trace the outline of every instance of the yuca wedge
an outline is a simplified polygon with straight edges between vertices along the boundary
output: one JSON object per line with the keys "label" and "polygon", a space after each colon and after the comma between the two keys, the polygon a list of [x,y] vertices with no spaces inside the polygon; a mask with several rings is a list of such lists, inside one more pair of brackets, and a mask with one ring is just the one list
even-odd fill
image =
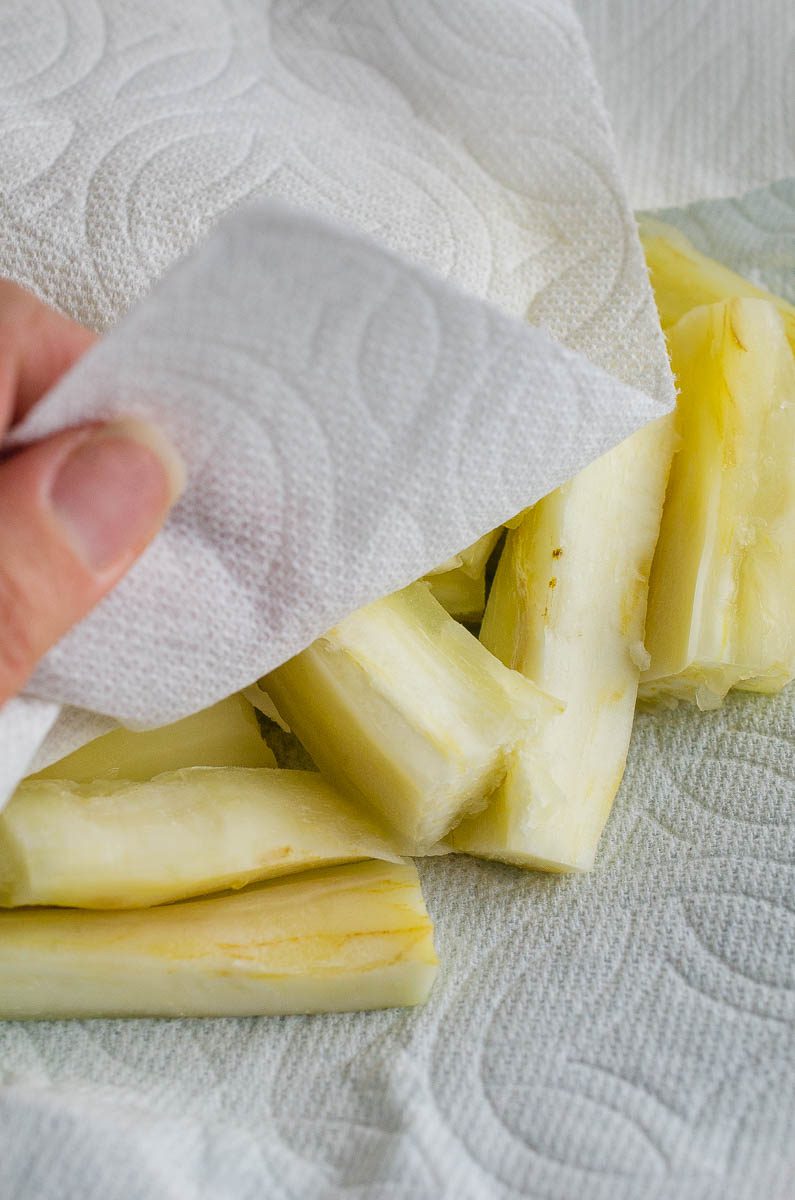
{"label": "yuca wedge", "polygon": [[520,738],[531,735],[541,719],[558,708],[531,683],[496,660],[473,635],[447,614],[422,581],[354,613],[309,648],[267,676],[263,684],[284,719],[303,742],[318,767],[343,790],[367,803],[397,834],[400,848],[407,853],[426,853],[464,816],[483,808],[505,773],[510,752]]}
{"label": "yuca wedge", "polygon": [[486,593],[485,575],[474,578],[465,572],[463,568],[457,567],[445,572],[437,573],[426,577],[432,595],[452,617],[461,622],[473,624],[481,620],[485,609]]}
{"label": "yuca wedge", "polygon": [[152,730],[136,732],[123,728],[112,730],[35,774],[36,779],[66,779],[79,782],[116,778],[143,781],[165,772],[195,766],[271,767],[276,765],[274,756],[261,735],[253,707],[243,696],[236,694],[208,708],[174,723]]}
{"label": "yuca wedge", "polygon": [[413,864],[368,862],[313,871],[261,884],[237,893],[141,910],[101,913],[67,909],[25,909],[0,913],[0,1018],[45,1018],[119,1016],[254,1016],[370,1009],[421,1003],[427,996],[437,970],[430,923]]}
{"label": "yuca wedge", "polygon": [[501,527],[483,536],[465,550],[450,559],[425,577],[433,596],[452,617],[465,623],[474,624],[481,620],[485,609],[486,589],[486,568],[490,557],[502,533]]}
{"label": "yuca wedge", "polygon": [[198,767],[161,775],[146,783],[112,780],[79,785],[68,781],[30,780],[22,783],[0,816],[0,906],[59,905],[92,908],[137,908],[244,885],[253,881],[322,865],[372,858],[400,861],[375,825],[315,772],[263,769]]}
{"label": "yuca wedge", "polygon": [[776,692],[795,676],[795,361],[778,308],[767,300],[740,298],[691,310],[668,331],[668,344],[679,389],[677,418],[682,447],[674,460],[651,578],[646,644],[652,659],[643,677],[641,695],[647,699],[666,697],[695,701],[701,708],[715,708],[731,687],[763,692]]}
{"label": "yuca wedge", "polygon": [[470,578],[475,579],[484,576],[488,561],[502,533],[502,526],[482,536],[464,550],[453,556],[428,574],[428,578],[432,579],[434,575],[443,574],[458,569]]}
{"label": "yuca wedge", "polygon": [[622,777],[632,728],[640,670],[647,659],[643,642],[648,580],[674,442],[673,423],[668,416],[639,431],[533,507],[508,535],[488,602],[481,633],[482,642],[505,664],[518,670],[564,704],[563,712],[542,721],[536,734],[515,750],[505,779],[484,814],[462,823],[447,840],[456,850],[556,872],[591,868],[598,843]]}

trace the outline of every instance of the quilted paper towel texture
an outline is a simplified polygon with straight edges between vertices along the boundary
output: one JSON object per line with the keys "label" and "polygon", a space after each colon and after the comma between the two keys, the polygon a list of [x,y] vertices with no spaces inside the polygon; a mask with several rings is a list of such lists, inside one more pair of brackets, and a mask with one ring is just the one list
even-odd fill
{"label": "quilted paper towel texture", "polygon": [[15,445],[83,420],[124,413],[155,418],[187,459],[189,486],[153,546],[113,593],[50,652],[31,680],[30,692],[136,723],[163,724],[231,693],[296,653],[351,610],[407,583],[559,484],[665,407],[619,382],[538,330],[459,290],[341,226],[271,201],[236,213],[225,221],[197,254],[180,265],[33,410],[8,439]]}
{"label": "quilted paper towel texture", "polygon": [[[513,315],[536,323],[607,370],[666,405],[671,399],[671,383],[634,226],[619,184],[611,138],[580,25],[566,0],[437,3],[423,0],[402,7],[382,0],[259,3],[252,0],[168,0],[130,5],[117,0],[8,0],[0,18],[0,269],[99,330],[113,325],[229,208],[254,197],[277,197],[305,210],[335,216]],[[46,757],[55,757],[92,726],[76,713],[53,728]],[[619,394],[604,410],[600,446],[617,441],[626,425]],[[506,441],[508,410],[481,441],[484,457]],[[386,590],[387,578],[378,569],[368,577],[369,590]],[[163,707],[138,711],[138,720],[163,719]],[[23,725],[27,700],[16,701],[15,726]],[[480,533],[474,507],[465,527]],[[40,723],[31,715],[31,754]],[[386,568],[398,561],[384,542]],[[364,601],[368,589],[351,593],[351,603]],[[49,664],[35,686],[50,685]],[[543,488],[540,477],[521,503]],[[420,339],[418,353],[431,353],[427,339]],[[550,461],[564,462],[558,446]],[[115,694],[109,708],[121,714]]]}
{"label": "quilted paper towel texture", "polygon": [[685,204],[704,198],[731,197],[795,174],[795,88],[791,64],[795,49],[795,6],[788,0],[585,0],[575,2],[589,40],[614,131],[623,179],[633,208]]}
{"label": "quilted paper towel texture", "polygon": [[626,382],[659,397],[671,387],[634,227],[618,178],[612,142],[584,36],[568,0],[413,1],[405,6],[386,0],[202,0],[104,0],[8,0],[0,14],[0,268],[96,329],[109,327],[229,208],[252,196],[271,196],[339,218],[517,316],[528,317]]}

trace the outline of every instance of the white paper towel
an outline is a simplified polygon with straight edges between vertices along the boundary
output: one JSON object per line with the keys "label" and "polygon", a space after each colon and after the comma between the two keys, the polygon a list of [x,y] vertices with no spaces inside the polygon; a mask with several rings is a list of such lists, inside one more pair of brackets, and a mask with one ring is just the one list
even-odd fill
{"label": "white paper towel", "polygon": [[795,48],[795,5],[787,0],[575,0],[588,37],[614,129],[622,172],[633,208],[684,204],[704,198],[730,197],[795,173],[795,84],[791,65]]}
{"label": "white paper towel", "polygon": [[[565,0],[528,7],[516,0],[445,7],[423,0],[405,13],[389,3],[254,4],[247,0],[196,7],[174,0],[147,6],[68,4],[53,21],[36,5],[13,5],[4,40],[7,52],[0,160],[9,218],[0,231],[0,268],[99,329],[113,323],[224,210],[254,196],[279,197],[292,207],[233,216],[195,260],[184,264],[32,414],[16,437],[34,437],[65,423],[130,410],[158,416],[187,458],[192,484],[164,533],[118,591],[48,656],[28,692],[139,724],[162,723],[213,701],[290,655],[349,610],[410,580],[548,490],[672,401],[672,386],[634,226],[620,189],[610,137],[580,27]],[[652,399],[645,403],[527,327],[527,318]],[[0,793],[14,783],[4,745],[0,718]],[[327,227],[319,214],[331,212],[359,232]],[[361,235],[363,230],[406,257],[396,260]],[[510,323],[476,296],[523,320]]]}
{"label": "white paper towel", "polygon": [[[265,1021],[0,1024],[0,1200],[304,1200],[514,1200],[790,1200],[795,1191],[795,1008],[793,894],[795,851],[795,694],[733,699],[722,712],[697,715],[688,709],[639,718],[626,778],[593,876],[559,881],[464,859],[423,862],[423,883],[436,924],[443,971],[428,1006],[421,1011]],[[108,6],[77,1],[3,8],[0,71],[3,110],[0,266],[100,328],[112,323],[229,204],[252,192],[275,194],[335,214],[518,315],[537,285],[551,303],[542,318],[559,335],[635,385],[656,354],[653,337],[611,363],[598,354],[611,346],[610,309],[634,288],[634,244],[615,294],[594,308],[598,337],[566,325],[566,306],[598,299],[598,274],[627,227],[619,191],[612,225],[598,217],[600,186],[572,205],[546,184],[589,177],[574,164],[603,155],[596,175],[615,179],[601,116],[590,127],[586,158],[554,150],[598,103],[586,68],[578,75],[552,46],[582,48],[581,36],[562,6],[475,3],[207,5]],[[676,217],[720,255],[755,261],[753,225],[769,283],[784,275],[787,193],[780,185],[744,204],[696,207]],[[309,142],[286,135],[270,158],[261,64],[274,51],[286,100],[320,88],[315,110],[322,132]],[[480,193],[481,172],[454,174],[491,139],[497,164],[511,163],[535,107],[548,124],[516,187],[504,178]],[[525,262],[531,245],[547,248],[507,301],[511,258],[499,233],[511,220],[529,238],[512,263]],[[438,171],[405,150],[412,123],[450,146]],[[455,126],[463,86],[485,111],[481,142],[472,138],[473,115]],[[10,54],[10,11],[24,33],[24,54]],[[587,229],[590,205],[599,235],[567,244],[568,230]],[[627,323],[618,316],[612,333],[627,337]],[[387,100],[396,124],[380,124]],[[367,210],[370,184],[380,209]]]}
{"label": "white paper towel", "polygon": [[129,414],[156,419],[187,460],[189,484],[160,537],[119,587],[47,656],[30,681],[32,693],[108,714],[130,724],[164,724],[230,694],[293,655],[354,609],[409,582],[555,487],[666,407],[608,375],[526,323],[510,318],[341,226],[272,201],[240,211],[224,222],[198,253],[179,266],[38,405],[8,439],[14,445],[85,420]]}

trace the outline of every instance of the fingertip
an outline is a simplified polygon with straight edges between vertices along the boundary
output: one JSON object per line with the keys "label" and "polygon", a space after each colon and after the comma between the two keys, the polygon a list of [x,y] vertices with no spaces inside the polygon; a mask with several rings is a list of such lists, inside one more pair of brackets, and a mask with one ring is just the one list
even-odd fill
{"label": "fingertip", "polygon": [[169,506],[173,506],[185,490],[187,479],[187,473],[184,460],[163,430],[158,426],[142,419],[131,417],[124,417],[105,425],[102,436],[128,439],[149,449],[159,461],[166,477],[168,488]]}
{"label": "fingertip", "polygon": [[59,466],[48,491],[53,513],[76,553],[90,570],[101,575],[121,568],[138,555],[159,529],[184,485],[184,465],[164,434],[147,423],[130,419],[101,427],[79,442]]}
{"label": "fingertip", "polygon": [[107,426],[90,426],[65,431],[20,451],[0,465],[0,614],[6,613],[0,624],[0,703],[20,689],[36,662],[72,625],[82,618],[116,584],[157,533],[185,483],[183,462],[164,434],[145,421],[122,420]]}

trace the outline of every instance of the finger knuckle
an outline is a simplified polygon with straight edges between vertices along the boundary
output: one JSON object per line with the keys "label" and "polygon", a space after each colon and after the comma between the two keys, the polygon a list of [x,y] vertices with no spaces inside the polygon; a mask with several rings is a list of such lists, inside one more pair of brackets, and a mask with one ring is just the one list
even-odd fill
{"label": "finger knuckle", "polygon": [[23,587],[11,574],[0,566],[0,698],[6,699],[24,682],[32,669],[36,657],[29,618],[30,606]]}

